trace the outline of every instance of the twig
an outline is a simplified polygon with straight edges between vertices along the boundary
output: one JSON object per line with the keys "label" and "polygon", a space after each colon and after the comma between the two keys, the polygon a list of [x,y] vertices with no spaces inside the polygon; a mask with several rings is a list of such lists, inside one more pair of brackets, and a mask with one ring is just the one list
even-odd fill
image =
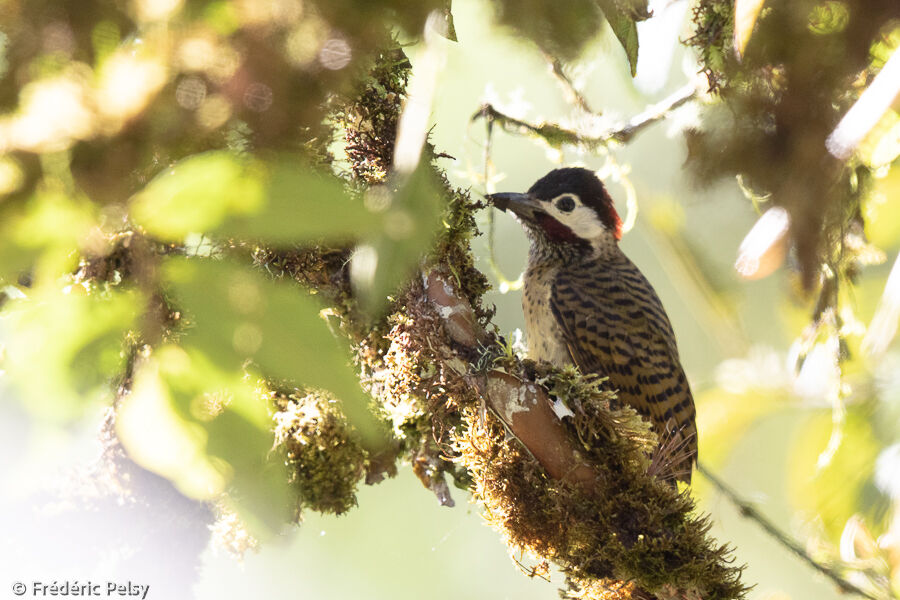
{"label": "twig", "polygon": [[829,567],[812,558],[798,542],[782,531],[771,521],[757,510],[752,504],[742,498],[737,492],[709,470],[703,463],[697,463],[697,470],[702,474],[725,496],[736,506],[742,516],[755,522],[767,533],[779,543],[805,562],[834,582],[842,592],[856,594],[870,600],[883,600],[885,599],[863,590],[844,578]]}
{"label": "twig", "polygon": [[552,74],[556,77],[570,101],[583,111],[590,114],[600,114],[594,112],[590,107],[585,97],[575,86],[567,74],[563,71],[563,66],[560,60],[545,52],[544,55],[550,66]]}
{"label": "twig", "polygon": [[507,132],[520,135],[533,135],[541,138],[552,147],[558,148],[564,145],[569,145],[589,150],[593,150],[600,146],[604,146],[612,142],[624,143],[629,141],[638,133],[648,126],[665,117],[672,110],[684,104],[695,97],[698,91],[695,85],[688,84],[660,102],[652,106],[630,119],[626,125],[610,129],[596,136],[587,136],[553,123],[532,124],[505,114],[499,111],[490,104],[484,104],[472,119],[484,118],[501,125]]}
{"label": "twig", "polygon": [[632,118],[626,126],[613,133],[614,139],[619,142],[627,142],[637,133],[649,125],[667,116],[670,112],[696,97],[699,91],[695,83],[691,82],[682,87],[666,98],[656,104],[652,105],[642,112]]}

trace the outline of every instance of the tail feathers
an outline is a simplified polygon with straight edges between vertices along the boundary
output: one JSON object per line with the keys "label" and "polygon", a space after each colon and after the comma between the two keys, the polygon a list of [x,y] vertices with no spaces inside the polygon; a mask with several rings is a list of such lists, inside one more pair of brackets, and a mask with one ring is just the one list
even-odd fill
{"label": "tail feathers", "polygon": [[693,465],[697,459],[696,445],[695,441],[696,431],[685,424],[680,427],[676,426],[674,419],[670,419],[666,424],[665,433],[661,436],[659,445],[651,458],[651,463],[647,473],[663,481],[671,482],[674,486],[676,479],[690,484]]}

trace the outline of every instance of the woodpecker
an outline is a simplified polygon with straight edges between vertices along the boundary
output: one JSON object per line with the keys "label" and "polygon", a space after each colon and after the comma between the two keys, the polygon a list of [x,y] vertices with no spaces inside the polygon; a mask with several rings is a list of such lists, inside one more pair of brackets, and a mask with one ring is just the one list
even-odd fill
{"label": "woodpecker", "polygon": [[619,399],[651,422],[663,448],[655,453],[664,463],[656,468],[663,478],[674,478],[690,483],[692,466],[697,456],[694,400],[680,361],[673,328],[654,288],[619,247],[622,223],[604,186],[592,171],[582,168],[562,168],[551,171],[524,193],[498,193],[486,197],[496,208],[511,212],[522,224],[531,243],[524,279],[523,303],[529,357],[559,367],[575,364],[582,374],[598,374],[607,378]]}

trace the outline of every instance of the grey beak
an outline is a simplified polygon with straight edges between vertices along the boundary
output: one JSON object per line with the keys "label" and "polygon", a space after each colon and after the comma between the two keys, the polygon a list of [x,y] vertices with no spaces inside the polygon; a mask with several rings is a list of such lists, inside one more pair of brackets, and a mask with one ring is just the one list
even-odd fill
{"label": "grey beak", "polygon": [[508,210],[517,215],[524,217],[531,217],[536,209],[540,207],[539,201],[530,195],[523,193],[506,192],[487,195],[486,198],[489,201],[497,208],[504,211]]}

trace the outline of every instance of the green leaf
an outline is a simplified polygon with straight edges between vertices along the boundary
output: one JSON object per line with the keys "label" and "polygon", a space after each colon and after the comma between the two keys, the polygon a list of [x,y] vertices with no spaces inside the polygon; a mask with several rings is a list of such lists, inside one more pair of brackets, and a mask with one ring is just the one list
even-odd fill
{"label": "green leaf", "polygon": [[648,17],[646,2],[642,6],[636,5],[629,9],[624,10],[615,0],[597,0],[611,28],[625,51],[630,67],[632,78],[636,75],[638,56],[638,38],[636,21],[644,19]]}
{"label": "green leaf", "polygon": [[19,387],[26,406],[40,417],[55,421],[63,421],[76,418],[107,393],[109,379],[120,374],[125,362],[123,346],[126,333],[136,325],[136,319],[143,305],[143,299],[135,292],[119,292],[105,296],[88,296],[81,286],[72,286],[65,291],[44,287],[32,291],[32,297],[15,301],[5,308],[11,326],[7,344],[7,359],[4,364],[13,382]]}
{"label": "green leaf", "polygon": [[349,241],[377,231],[382,227],[382,220],[364,205],[361,199],[350,196],[347,192],[344,182],[330,173],[319,173],[297,160],[281,158],[271,166],[265,180],[263,199],[259,209],[250,214],[236,214],[227,218],[217,232],[223,235],[258,240],[271,244],[293,243],[327,238],[333,241]]}
{"label": "green leaf", "polygon": [[416,169],[402,180],[392,182],[369,192],[381,196],[380,204],[385,206],[380,230],[357,248],[351,263],[351,280],[367,311],[374,315],[386,304],[388,296],[412,275],[417,265],[432,243],[441,226],[440,215],[441,204],[438,184],[428,161],[422,161]]}
{"label": "green leaf", "polygon": [[499,21],[514,28],[519,34],[533,41],[544,50],[563,60],[568,60],[576,58],[585,45],[595,38],[601,30],[602,22],[595,0],[572,0],[566,3],[564,8],[555,3],[542,0],[494,0],[493,5]]}
{"label": "green leaf", "polygon": [[131,458],[146,468],[169,479],[186,495],[203,500],[215,499],[226,490],[234,508],[256,536],[276,534],[293,513],[283,459],[272,455],[273,438],[266,397],[243,378],[241,371],[224,371],[218,368],[201,352],[168,345],[156,350],[152,356],[141,360],[137,368],[132,393],[122,399],[117,416],[117,432]]}
{"label": "green leaf", "polygon": [[260,173],[248,162],[225,152],[211,152],[190,157],[156,177],[132,200],[130,211],[133,220],[154,236],[164,240],[175,241],[183,240],[189,233],[208,233],[220,226],[229,215],[253,213],[259,211],[263,202],[263,191]]}
{"label": "green leaf", "polygon": [[378,229],[381,222],[362,202],[348,194],[342,181],[330,173],[320,173],[298,159],[280,157],[267,164],[220,151],[196,155],[185,160],[155,178],[131,202],[131,215],[135,222],[160,239],[178,241],[193,233],[250,239],[274,245],[316,240],[327,238],[331,240],[352,240]]}
{"label": "green leaf", "polygon": [[452,11],[452,0],[446,0],[446,5],[443,10],[443,14],[445,23],[445,31],[441,33],[445,38],[454,42],[458,42]]}
{"label": "green leaf", "polygon": [[197,349],[209,357],[220,369],[239,371],[249,359],[265,375],[308,386],[326,389],[343,401],[344,410],[370,445],[378,442],[378,427],[367,407],[368,400],[350,363],[350,353],[336,338],[321,314],[322,306],[302,288],[292,283],[270,280],[256,271],[225,261],[171,258],[163,264],[163,275],[176,304],[186,312],[184,347]]}
{"label": "green leaf", "polygon": [[56,190],[48,189],[37,193],[20,205],[0,206],[0,280],[14,282],[21,273],[34,268],[38,279],[54,281],[63,273],[70,271],[76,264],[75,254],[95,223],[95,208],[80,199],[72,198]]}

